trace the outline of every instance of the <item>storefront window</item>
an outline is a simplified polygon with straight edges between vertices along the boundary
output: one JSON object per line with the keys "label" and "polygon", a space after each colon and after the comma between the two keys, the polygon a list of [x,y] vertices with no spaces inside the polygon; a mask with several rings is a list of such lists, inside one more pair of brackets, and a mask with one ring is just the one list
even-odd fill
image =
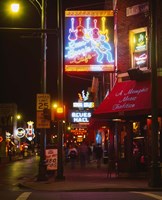
{"label": "storefront window", "polygon": [[102,137],[100,132],[98,131],[96,135],[96,144],[101,144],[102,142]]}

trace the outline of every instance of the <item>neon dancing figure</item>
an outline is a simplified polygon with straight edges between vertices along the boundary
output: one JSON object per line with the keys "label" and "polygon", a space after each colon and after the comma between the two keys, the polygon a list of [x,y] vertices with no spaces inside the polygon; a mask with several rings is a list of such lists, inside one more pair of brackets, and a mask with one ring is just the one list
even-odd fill
{"label": "neon dancing figure", "polygon": [[102,35],[101,34],[100,39],[99,41],[92,42],[94,45],[94,49],[97,54],[97,62],[102,63],[103,63],[104,56],[106,56],[107,60],[109,63],[113,63],[114,61],[112,57],[111,48],[110,44],[107,41],[106,43],[106,39],[104,35]]}

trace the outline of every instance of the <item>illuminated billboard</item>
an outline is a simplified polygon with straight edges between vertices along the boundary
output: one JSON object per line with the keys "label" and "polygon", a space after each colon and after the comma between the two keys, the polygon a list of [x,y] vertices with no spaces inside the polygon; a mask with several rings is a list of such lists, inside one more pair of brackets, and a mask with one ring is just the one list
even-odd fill
{"label": "illuminated billboard", "polygon": [[113,11],[99,11],[65,11],[65,23],[64,54],[65,72],[89,72],[110,71],[114,71],[114,22]]}

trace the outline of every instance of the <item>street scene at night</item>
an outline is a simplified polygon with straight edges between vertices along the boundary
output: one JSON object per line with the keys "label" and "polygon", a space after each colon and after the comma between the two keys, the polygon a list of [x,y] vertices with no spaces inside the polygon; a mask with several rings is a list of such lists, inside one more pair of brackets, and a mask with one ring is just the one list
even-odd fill
{"label": "street scene at night", "polygon": [[162,83],[162,32],[162,2],[158,0],[125,0],[121,1],[115,0],[81,0],[0,0],[0,93],[0,199],[12,200],[57,199],[106,199],[120,200],[124,199],[141,200],[162,199],[162,93],[160,87]]}

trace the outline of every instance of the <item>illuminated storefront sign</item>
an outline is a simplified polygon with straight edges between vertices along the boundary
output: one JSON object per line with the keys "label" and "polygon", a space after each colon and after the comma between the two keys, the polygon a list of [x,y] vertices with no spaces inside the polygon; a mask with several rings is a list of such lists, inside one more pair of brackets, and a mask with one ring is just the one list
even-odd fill
{"label": "illuminated storefront sign", "polygon": [[86,139],[87,131],[88,130],[79,128],[77,129],[72,129],[71,132],[73,135],[73,137],[74,135],[77,141],[78,142],[82,142],[85,137]]}
{"label": "illuminated storefront sign", "polygon": [[72,133],[75,135],[82,135],[87,133],[87,130],[83,129],[72,129],[71,132]]}
{"label": "illuminated storefront sign", "polygon": [[146,67],[147,65],[147,63],[148,57],[146,52],[140,52],[138,53],[134,53],[134,67],[140,67],[138,66],[142,67]]}
{"label": "illuminated storefront sign", "polygon": [[0,138],[0,144],[3,140],[3,137],[1,135]]}
{"label": "illuminated storefront sign", "polygon": [[76,108],[94,108],[94,102],[73,102],[73,107]]}
{"label": "illuminated storefront sign", "polygon": [[26,138],[30,141],[32,141],[35,136],[34,131],[34,130],[33,126],[34,122],[31,121],[27,122],[28,126],[28,128],[26,130]]}
{"label": "illuminated storefront sign", "polygon": [[87,101],[89,97],[89,95],[90,95],[88,91],[87,91],[86,95],[84,90],[83,89],[81,93],[78,93],[79,99],[81,101]]}
{"label": "illuminated storefront sign", "polygon": [[142,32],[136,33],[134,35],[134,50],[135,52],[140,51],[145,51],[147,47],[146,44],[146,31]]}
{"label": "illuminated storefront sign", "polygon": [[90,94],[87,90],[86,94],[84,90],[83,89],[81,93],[78,93],[78,98],[79,96],[78,102],[73,102],[73,108],[83,108],[81,109],[88,108],[94,108],[94,102],[90,102],[88,101],[90,96]]}
{"label": "illuminated storefront sign", "polygon": [[147,66],[147,62],[148,58],[146,50],[147,50],[146,34],[146,31],[142,31],[144,32],[139,32],[134,34],[134,52],[133,56],[134,62],[134,67],[145,67]]}
{"label": "illuminated storefront sign", "polygon": [[6,139],[10,139],[11,137],[11,133],[7,132],[6,133]]}
{"label": "illuminated storefront sign", "polygon": [[23,138],[25,135],[25,129],[24,129],[20,127],[21,128],[18,128],[16,132],[16,136],[19,138]]}
{"label": "illuminated storefront sign", "polygon": [[82,123],[83,124],[77,124],[79,123],[75,124],[77,123],[71,123],[71,129],[80,129],[78,128],[82,129],[86,129],[87,127],[87,125]]}
{"label": "illuminated storefront sign", "polygon": [[132,63],[132,67],[141,68],[147,68],[148,64],[148,55],[147,48],[148,50],[147,37],[147,28],[145,27],[143,28],[135,29],[130,31],[130,41],[131,51]]}
{"label": "illuminated storefront sign", "polygon": [[114,71],[114,34],[113,32],[114,28],[113,11],[65,11],[65,53],[64,57],[65,61],[65,72],[70,72],[91,71]]}
{"label": "illuminated storefront sign", "polygon": [[89,112],[85,111],[84,112],[74,111],[76,112],[71,112],[71,119],[73,123],[89,123],[89,119],[92,115],[92,113],[88,111]]}

